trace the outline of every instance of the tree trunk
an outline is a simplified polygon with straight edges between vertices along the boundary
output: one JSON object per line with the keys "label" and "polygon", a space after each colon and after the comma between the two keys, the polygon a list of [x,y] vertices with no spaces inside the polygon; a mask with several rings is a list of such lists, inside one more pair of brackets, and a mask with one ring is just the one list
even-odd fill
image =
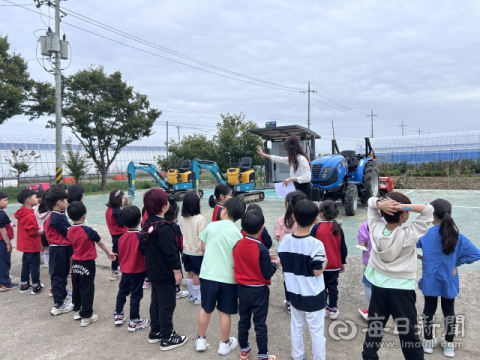
{"label": "tree trunk", "polygon": [[107,175],[108,169],[106,169],[101,172],[102,176],[101,181],[101,189],[102,191],[106,191],[107,189],[106,190]]}

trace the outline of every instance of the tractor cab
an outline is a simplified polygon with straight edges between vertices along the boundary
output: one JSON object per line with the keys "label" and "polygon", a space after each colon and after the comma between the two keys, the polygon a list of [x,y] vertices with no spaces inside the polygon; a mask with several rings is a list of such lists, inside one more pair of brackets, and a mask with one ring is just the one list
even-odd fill
{"label": "tractor cab", "polygon": [[255,172],[252,168],[252,158],[248,157],[243,157],[240,161],[236,167],[229,168],[227,171],[228,183],[231,186],[236,186],[240,184],[248,184],[252,183],[255,184]]}
{"label": "tractor cab", "polygon": [[191,168],[191,160],[185,158],[179,168],[168,169],[168,184],[173,186],[178,183],[188,183],[192,182],[194,177]]}

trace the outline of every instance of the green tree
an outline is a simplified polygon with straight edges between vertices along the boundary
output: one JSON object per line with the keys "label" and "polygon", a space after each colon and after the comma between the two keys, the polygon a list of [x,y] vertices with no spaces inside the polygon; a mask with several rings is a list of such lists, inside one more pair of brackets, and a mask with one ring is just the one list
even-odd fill
{"label": "green tree", "polygon": [[175,166],[179,166],[183,160],[188,159],[193,160],[194,158],[210,160],[216,161],[217,148],[213,141],[207,139],[205,135],[199,134],[192,134],[194,135],[184,136],[181,141],[170,140],[168,148],[169,152],[169,157],[161,156],[157,158],[157,162],[160,168],[165,171]]}
{"label": "green tree", "polygon": [[[70,128],[96,166],[102,177],[101,184],[101,190],[106,191],[106,182],[108,169],[122,149],[129,144],[152,134],[152,127],[157,118],[161,115],[161,111],[150,107],[147,96],[134,91],[133,87],[127,85],[119,71],[107,75],[102,66],[98,66],[79,71],[65,79],[63,116],[65,120],[63,126]],[[54,121],[49,121],[48,127],[55,127]]]}
{"label": "green tree", "polygon": [[81,177],[87,173],[89,156],[86,154],[82,154],[81,149],[74,150],[73,148],[71,139],[68,139],[65,143],[67,149],[63,156],[63,163],[70,173],[74,178],[76,184],[79,184]]}
{"label": "green tree", "polygon": [[5,157],[5,159],[11,168],[10,172],[14,173],[17,178],[17,189],[19,185],[19,179],[22,174],[27,172],[36,166],[35,161],[39,159],[41,155],[36,155],[35,151],[29,151],[21,149],[11,150],[11,157]]}
{"label": "green tree", "polygon": [[14,116],[24,114],[29,115],[31,120],[51,111],[54,107],[55,99],[53,89],[49,83],[37,82],[31,79],[28,70],[27,61],[18,54],[9,52],[10,45],[7,37],[0,36],[0,125]]}
{"label": "green tree", "polygon": [[217,147],[217,163],[224,172],[231,165],[237,163],[242,157],[251,157],[254,165],[261,165],[265,162],[262,157],[258,155],[256,149],[257,145],[263,146],[261,138],[257,135],[248,132],[248,129],[258,128],[256,123],[252,121],[246,121],[243,113],[231,115],[227,113],[226,115],[221,114],[221,122],[217,123],[218,134],[215,135],[213,140]]}

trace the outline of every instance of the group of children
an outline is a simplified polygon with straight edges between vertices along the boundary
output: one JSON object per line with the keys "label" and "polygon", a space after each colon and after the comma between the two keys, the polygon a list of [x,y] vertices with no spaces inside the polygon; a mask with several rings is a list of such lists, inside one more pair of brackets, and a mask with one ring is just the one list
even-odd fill
{"label": "group of children", "polygon": [[[205,351],[207,347],[206,333],[213,311],[217,308],[220,318],[221,339],[217,354],[226,355],[239,346],[240,359],[248,360],[251,350],[248,335],[253,317],[259,359],[277,360],[276,356],[269,353],[266,321],[269,304],[269,287],[273,274],[282,266],[285,291],[284,309],[291,314],[291,343],[293,360],[304,359],[303,335],[307,324],[311,336],[314,359],[325,359],[324,317],[335,319],[340,315],[337,307],[339,274],[345,271],[347,248],[342,227],[335,220],[339,213],[335,201],[323,201],[319,207],[299,191],[290,192],[285,199],[285,214],[275,223],[273,238],[279,242],[277,255],[268,253],[272,243],[260,205],[252,204],[247,207],[241,199],[232,196],[231,187],[218,185],[208,202],[214,209],[210,225],[201,214],[201,201],[196,193],[186,193],[178,222],[179,208],[174,199],[161,190],[153,189],[144,194],[143,214],[137,206],[124,206],[124,193],[119,190],[111,191],[107,206],[106,219],[113,243],[112,252],[102,241],[100,235],[86,224],[87,209],[83,203],[83,189],[77,185],[67,193],[65,186],[55,186],[44,193],[39,206],[35,192],[22,189],[17,199],[23,205],[15,214],[17,221],[17,249],[23,253],[20,291],[37,294],[43,290],[39,277],[41,251],[49,268],[54,304],[50,314],[57,315],[74,311],[74,319],[87,326],[99,318],[93,311],[96,245],[104,251],[112,262],[111,280],[117,280],[120,268],[121,275],[114,314],[114,323],[119,326],[125,322],[124,304],[130,295],[130,320],[127,331],[136,331],[151,326],[148,343],[160,343],[160,350],[170,350],[185,344],[189,337],[175,333],[173,315],[178,298],[188,296],[193,305],[201,305],[195,344],[196,351]],[[408,320],[404,332],[399,332],[405,359],[423,359],[423,353],[432,353],[438,342],[433,337],[432,325],[439,295],[445,317],[447,334],[442,344],[446,356],[453,357],[454,315],[454,299],[459,292],[457,267],[480,259],[480,250],[459,232],[451,216],[451,204],[441,198],[428,205],[412,205],[405,195],[394,192],[382,199],[370,198],[368,204],[368,219],[359,229],[358,242],[365,250],[363,256],[364,272],[362,280],[369,305],[368,310],[358,309],[369,324],[362,355],[363,359],[377,359],[382,338],[374,327],[384,327],[391,315],[396,322]],[[10,220],[3,210],[9,204],[6,194],[0,193],[0,280],[2,292],[19,287],[9,279],[11,241],[14,236]],[[423,275],[418,284],[425,297],[423,347],[416,333],[415,287],[417,248],[423,249]],[[150,320],[140,318],[140,304],[145,286],[151,288]],[[231,336],[231,314],[240,314],[237,339]],[[410,211],[421,214],[408,226],[401,226],[408,220]],[[189,292],[182,291],[179,286],[183,279],[182,264]],[[72,274],[72,297],[67,290],[67,277]],[[234,224],[241,219],[241,231]]]}

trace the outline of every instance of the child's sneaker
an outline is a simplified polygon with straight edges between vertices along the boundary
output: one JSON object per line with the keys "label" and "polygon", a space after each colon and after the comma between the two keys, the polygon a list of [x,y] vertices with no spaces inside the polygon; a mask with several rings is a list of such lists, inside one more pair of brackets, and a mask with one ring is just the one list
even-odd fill
{"label": "child's sneaker", "polygon": [[149,326],[150,322],[148,319],[139,319],[136,321],[131,321],[128,326],[128,331],[131,332],[135,332],[135,331],[143,329]]}
{"label": "child's sneaker", "polygon": [[71,292],[70,294],[67,290],[67,295],[64,300],[65,303],[67,303],[71,304],[72,302],[72,297]]}
{"label": "child's sneaker", "polygon": [[175,330],[173,330],[172,333],[168,339],[162,339],[161,342],[160,346],[160,350],[165,351],[171,350],[175,348],[179,347],[187,343],[189,337],[185,336],[181,336],[177,334]]}
{"label": "child's sneaker", "polygon": [[249,358],[250,352],[251,354],[251,349],[247,350],[249,351],[241,351],[240,349],[240,360],[248,360]]}
{"label": "child's sneaker", "polygon": [[178,299],[186,297],[190,294],[189,293],[188,291],[184,291],[180,290],[176,292],[176,299]]}
{"label": "child's sneaker", "polygon": [[92,314],[92,316],[88,318],[82,318],[81,323],[81,327],[85,327],[90,325],[92,323],[96,322],[98,319],[98,315],[94,314]]}
{"label": "child's sneaker", "polygon": [[43,266],[44,268],[48,268],[49,266],[50,265],[46,262],[44,262]]}
{"label": "child's sneaker", "polygon": [[452,342],[446,342],[444,338],[443,337],[442,344],[443,350],[443,354],[445,357],[449,357],[452,358],[455,356],[454,351],[454,343]]}
{"label": "child's sneaker", "polygon": [[115,325],[122,325],[124,322],[126,318],[126,316],[122,311],[122,314],[114,314],[114,321]]}
{"label": "child's sneaker", "polygon": [[148,342],[152,344],[162,341],[161,340],[160,332],[155,333],[151,331],[150,332],[148,338]]}
{"label": "child's sneaker", "polygon": [[201,299],[196,298],[193,300],[193,304],[196,305],[201,305]]}
{"label": "child's sneaker", "polygon": [[67,313],[73,310],[73,304],[69,303],[65,303],[61,306],[53,306],[51,311],[51,315],[56,316],[62,314]]}
{"label": "child's sneaker", "polygon": [[189,298],[188,298],[190,302],[194,302],[194,300],[195,300],[193,295],[189,295]]}
{"label": "child's sneaker", "polygon": [[38,286],[32,287],[31,294],[34,295],[38,294],[44,289],[44,285],[40,283]]}
{"label": "child's sneaker", "polygon": [[142,288],[145,289],[150,289],[151,287],[151,283],[148,281],[144,281],[143,284]]}
{"label": "child's sneaker", "polygon": [[29,285],[21,285],[20,288],[20,293],[26,293],[31,291],[32,290],[32,286],[28,284]]}
{"label": "child's sneaker", "polygon": [[330,319],[333,320],[337,319],[339,315],[339,313],[338,309],[328,309]]}
{"label": "child's sneaker", "polygon": [[291,314],[291,303],[289,301],[285,300],[283,302],[283,307],[284,309],[287,313]]}
{"label": "child's sneaker", "polygon": [[219,348],[217,352],[218,354],[226,356],[224,355],[226,355],[237,347],[238,343],[236,339],[237,338],[231,337],[230,336],[229,341],[226,342],[220,341]]}
{"label": "child's sneaker", "polygon": [[73,320],[81,320],[82,318],[80,315],[80,310],[76,312],[75,311],[73,318]]}
{"label": "child's sneaker", "polygon": [[431,354],[432,354],[434,349],[437,345],[437,341],[436,338],[434,338],[431,340],[424,339],[423,342],[422,346],[423,346],[424,353]]}
{"label": "child's sneaker", "polygon": [[118,280],[119,276],[118,271],[117,273],[113,272],[112,271],[110,279],[111,281],[115,281]]}
{"label": "child's sneaker", "polygon": [[[264,359],[257,358],[259,359],[257,360],[278,360],[277,356],[273,355],[270,355],[269,353],[268,358]],[[305,360],[305,356],[304,359]]]}
{"label": "child's sneaker", "polygon": [[51,287],[49,291],[49,296],[52,297],[53,297],[53,293]]}
{"label": "child's sneaker", "polygon": [[1,284],[0,287],[0,292],[4,292],[15,289],[19,287],[19,284],[17,283],[11,283],[9,284]]}
{"label": "child's sneaker", "polygon": [[207,337],[199,337],[198,334],[195,343],[196,350],[197,352],[204,351],[207,349],[208,344],[206,338]]}
{"label": "child's sneaker", "polygon": [[363,319],[368,322],[368,310],[358,309],[359,312]]}

